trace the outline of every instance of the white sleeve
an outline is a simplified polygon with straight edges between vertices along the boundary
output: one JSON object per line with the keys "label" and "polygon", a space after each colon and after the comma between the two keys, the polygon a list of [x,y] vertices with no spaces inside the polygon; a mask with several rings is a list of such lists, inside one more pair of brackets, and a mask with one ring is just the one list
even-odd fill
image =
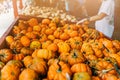
{"label": "white sleeve", "polygon": [[108,15],[110,15],[113,10],[112,10],[114,7],[113,3],[114,5],[114,1],[112,0],[106,0],[101,7],[102,7],[101,11],[99,12],[102,12]]}

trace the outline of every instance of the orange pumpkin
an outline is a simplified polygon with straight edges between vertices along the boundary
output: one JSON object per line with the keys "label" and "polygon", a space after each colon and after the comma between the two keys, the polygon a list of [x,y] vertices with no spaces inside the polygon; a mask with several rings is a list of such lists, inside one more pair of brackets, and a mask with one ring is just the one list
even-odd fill
{"label": "orange pumpkin", "polygon": [[73,49],[70,53],[70,55],[68,57],[68,62],[71,66],[72,65],[86,61],[85,60],[85,59],[81,52],[79,50]]}
{"label": "orange pumpkin", "polygon": [[81,48],[81,52],[86,56],[95,54],[94,53],[94,52],[91,45],[89,43],[85,42],[84,42]]}
{"label": "orange pumpkin", "polygon": [[59,53],[68,52],[70,51],[70,47],[67,43],[63,42],[59,42],[57,45],[58,47],[58,51]]}
{"label": "orange pumpkin", "polygon": [[21,30],[20,29],[18,26],[14,26],[12,32],[13,34],[17,34],[20,33]]}
{"label": "orange pumpkin", "polygon": [[17,66],[13,64],[7,64],[2,68],[1,73],[1,80],[18,80],[18,79],[20,72],[20,68]]}
{"label": "orange pumpkin", "polygon": [[18,27],[21,29],[19,30],[24,30],[28,27],[26,27],[27,25],[26,21],[22,20],[19,20]]}
{"label": "orange pumpkin", "polygon": [[50,28],[48,28],[45,30],[45,34],[48,35],[52,35],[54,32],[55,31]]}
{"label": "orange pumpkin", "polygon": [[33,60],[32,56],[26,56],[25,58],[24,56],[23,62],[26,68],[29,68],[32,64],[32,58]]}
{"label": "orange pumpkin", "polygon": [[77,39],[76,40],[77,36],[76,38],[71,38],[69,39],[71,48],[74,49],[81,49],[82,43],[82,41]]}
{"label": "orange pumpkin", "polygon": [[120,49],[120,42],[118,40],[114,40],[112,41],[113,45],[117,50],[118,52]]}
{"label": "orange pumpkin", "polygon": [[57,44],[53,43],[49,44],[51,45],[48,45],[47,49],[52,51],[55,52],[59,49],[58,48]]}
{"label": "orange pumpkin", "polygon": [[48,35],[48,39],[52,41],[54,41],[55,38],[54,35]]}
{"label": "orange pumpkin", "polygon": [[92,72],[90,68],[87,64],[83,63],[77,63],[79,64],[74,64],[71,68],[72,73],[83,72],[88,72],[90,76],[91,74],[92,76]]}
{"label": "orange pumpkin", "polygon": [[36,39],[37,36],[32,32],[27,32],[26,35],[29,39]]}
{"label": "orange pumpkin", "polygon": [[65,63],[61,61],[56,63],[55,63],[50,66],[48,71],[47,76],[49,80],[69,80],[71,78],[71,74],[72,74],[69,66]]}
{"label": "orange pumpkin", "polygon": [[42,42],[42,49],[47,49],[47,48],[51,43],[52,45],[52,41],[48,40],[44,42]]}
{"label": "orange pumpkin", "polygon": [[31,55],[33,52],[33,50],[27,47],[23,47],[20,51],[20,53],[24,54],[26,56],[27,55]]}
{"label": "orange pumpkin", "polygon": [[60,36],[61,41],[62,40],[66,40],[69,39],[69,35],[66,33],[62,33]]}
{"label": "orange pumpkin", "polygon": [[68,55],[69,57],[70,53],[61,53],[59,57],[61,61],[67,62],[68,64]]}
{"label": "orange pumpkin", "polygon": [[120,55],[118,54],[110,54],[110,57],[114,58],[117,62],[117,63],[120,68]]}
{"label": "orange pumpkin", "polygon": [[113,44],[112,41],[105,38],[104,38],[103,42],[102,42],[105,47],[109,48],[113,48]]}
{"label": "orange pumpkin", "polygon": [[9,45],[14,41],[14,37],[10,35],[5,38],[5,39],[8,45]]}
{"label": "orange pumpkin", "polygon": [[54,30],[53,36],[54,34],[55,38],[59,39],[61,34],[63,33],[63,30],[61,28],[57,28],[55,32]]}
{"label": "orange pumpkin", "polygon": [[74,37],[78,36],[78,31],[71,31],[69,34],[70,37]]}
{"label": "orange pumpkin", "polygon": [[30,49],[34,50],[37,49],[41,48],[41,44],[39,40],[35,40],[31,42],[30,45]]}
{"label": "orange pumpkin", "polygon": [[7,62],[13,58],[13,54],[11,50],[9,49],[1,49],[0,52],[0,59],[1,61],[6,63]]}
{"label": "orange pumpkin", "polygon": [[20,40],[20,42],[21,42],[23,46],[28,47],[30,44],[30,39],[26,36],[22,36]]}
{"label": "orange pumpkin", "polygon": [[51,50],[45,49],[39,49],[37,52],[37,57],[48,60],[49,59],[53,57],[54,57],[55,53],[54,54]]}
{"label": "orange pumpkin", "polygon": [[41,42],[47,41],[47,35],[45,34],[40,34],[39,39],[40,43]]}
{"label": "orange pumpkin", "polygon": [[19,80],[38,80],[38,75],[34,70],[27,68],[28,69],[24,69],[19,76]]}
{"label": "orange pumpkin", "polygon": [[33,27],[34,26],[38,25],[38,20],[36,18],[32,18],[28,20],[28,24]]}
{"label": "orange pumpkin", "polygon": [[103,80],[118,80],[117,76],[115,75],[111,75],[113,74],[105,73],[107,74],[103,74],[101,78]]}
{"label": "orange pumpkin", "polygon": [[29,68],[34,70],[36,72],[41,75],[45,75],[47,71],[47,67],[46,62],[42,59],[35,57],[37,58],[33,58],[32,63],[29,67]]}
{"label": "orange pumpkin", "polygon": [[47,19],[43,19],[41,23],[44,24],[49,25],[51,21],[50,20],[46,18]]}
{"label": "orange pumpkin", "polygon": [[22,60],[24,58],[24,54],[20,53],[21,54],[15,54],[13,57],[14,60]]}
{"label": "orange pumpkin", "polygon": [[38,25],[34,26],[33,27],[33,31],[37,31],[40,32],[41,31],[41,27]]}
{"label": "orange pumpkin", "polygon": [[[114,66],[109,62],[101,60],[101,61],[98,62],[95,67],[98,71],[98,74],[101,75],[105,73],[116,74],[116,71],[114,70]],[[105,71],[103,72],[102,70],[106,70],[106,73]]]}

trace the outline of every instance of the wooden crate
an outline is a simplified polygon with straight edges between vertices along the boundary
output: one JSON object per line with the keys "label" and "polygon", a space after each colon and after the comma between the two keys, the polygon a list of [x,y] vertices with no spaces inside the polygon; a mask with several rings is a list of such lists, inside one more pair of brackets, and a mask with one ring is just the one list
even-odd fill
{"label": "wooden crate", "polygon": [[6,48],[6,44],[5,39],[7,35],[11,34],[11,32],[13,28],[14,25],[17,25],[19,20],[28,20],[34,17],[35,18],[37,18],[39,22],[41,22],[43,18],[38,17],[40,18],[32,16],[27,16],[19,15],[13,22],[10,26],[2,36],[0,39],[0,49],[5,48]]}

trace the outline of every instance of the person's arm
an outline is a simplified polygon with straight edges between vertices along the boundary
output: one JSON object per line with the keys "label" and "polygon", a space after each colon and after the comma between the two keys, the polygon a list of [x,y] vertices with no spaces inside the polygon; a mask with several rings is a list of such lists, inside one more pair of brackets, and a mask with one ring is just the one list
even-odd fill
{"label": "person's arm", "polygon": [[107,17],[107,14],[103,13],[99,13],[101,14],[97,15],[87,18],[85,18],[77,22],[76,24],[80,24],[86,21],[92,22],[95,21],[103,19],[106,15]]}

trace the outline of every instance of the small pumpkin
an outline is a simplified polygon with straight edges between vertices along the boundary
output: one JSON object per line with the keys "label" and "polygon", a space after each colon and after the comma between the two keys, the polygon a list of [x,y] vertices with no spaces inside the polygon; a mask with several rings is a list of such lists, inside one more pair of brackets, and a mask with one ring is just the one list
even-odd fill
{"label": "small pumpkin", "polygon": [[9,45],[14,41],[14,37],[10,35],[5,38],[5,39],[8,45]]}
{"label": "small pumpkin", "polygon": [[120,49],[120,42],[118,40],[114,40],[112,41],[113,45],[117,50],[118,52]]}
{"label": "small pumpkin", "polygon": [[67,62],[68,64],[68,55],[69,57],[70,53],[61,53],[59,57],[61,61]]}
{"label": "small pumpkin", "polygon": [[73,77],[73,80],[92,80],[91,76],[86,72],[77,72],[79,73],[75,73]]}
{"label": "small pumpkin", "polygon": [[32,18],[28,20],[28,24],[33,27],[34,26],[38,25],[38,20],[36,18]]}
{"label": "small pumpkin", "polygon": [[103,45],[104,45],[108,48],[113,48],[113,44],[112,41],[105,38],[104,37],[103,43],[102,41]]}
{"label": "small pumpkin", "polygon": [[47,41],[47,35],[42,33],[42,34],[39,35],[39,41],[42,42]]}
{"label": "small pumpkin", "polygon": [[84,42],[81,48],[81,52],[86,56],[95,54],[94,53],[94,52],[91,45],[89,43],[85,42]]}
{"label": "small pumpkin", "polygon": [[11,50],[9,49],[1,49],[0,52],[0,60],[5,63],[6,63],[13,58],[13,54]]}
{"label": "small pumpkin", "polygon": [[69,35],[68,34],[64,32],[64,33],[61,34],[60,37],[61,40],[65,40],[69,39]]}
{"label": "small pumpkin", "polygon": [[55,32],[54,30],[53,36],[54,34],[55,38],[59,39],[61,34],[63,33],[63,30],[61,28],[57,28]]}
{"label": "small pumpkin", "polygon": [[48,60],[49,59],[53,57],[54,57],[55,52],[54,54],[51,50],[45,49],[39,49],[37,52],[37,57]]}
{"label": "small pumpkin", "polygon": [[23,46],[20,41],[21,40],[16,40],[12,42],[10,46],[10,50],[11,48],[16,54],[16,52],[20,52],[20,50],[21,50]]}
{"label": "small pumpkin", "polygon": [[[106,73],[115,74],[116,74],[116,71],[114,70],[114,66],[109,62],[102,60],[100,60],[96,65],[95,67],[97,70],[98,75],[101,75]],[[106,72],[104,71],[101,70],[106,70]]]}
{"label": "small pumpkin", "polygon": [[76,63],[78,64],[74,64],[71,68],[71,70],[73,73],[82,72],[88,72],[89,75],[92,75],[92,72],[90,68],[87,64],[83,63]]}
{"label": "small pumpkin", "polygon": [[24,56],[23,62],[26,68],[29,68],[32,64],[32,60],[33,60],[32,56],[26,56],[25,58]]}
{"label": "small pumpkin", "polygon": [[30,39],[36,39],[37,36],[35,36],[37,35],[32,32],[27,32],[25,35]]}
{"label": "small pumpkin", "polygon": [[24,54],[20,53],[18,54],[14,54],[13,59],[14,60],[22,60],[24,58]]}
{"label": "small pumpkin", "polygon": [[12,32],[13,34],[17,34],[20,33],[21,30],[20,29],[18,26],[14,26]]}
{"label": "small pumpkin", "polygon": [[47,75],[48,79],[51,80],[70,80],[71,76],[71,74],[72,74],[69,66],[65,63],[61,61],[59,63],[59,61],[56,63],[52,63],[54,64],[50,65]]}
{"label": "small pumpkin", "polygon": [[48,45],[47,49],[52,51],[55,52],[59,49],[58,48],[57,44],[53,43],[49,44],[51,45]]}
{"label": "small pumpkin", "polygon": [[59,53],[68,52],[70,51],[70,47],[67,43],[63,42],[59,42],[57,45],[58,47],[58,51]]}
{"label": "small pumpkin", "polygon": [[86,61],[85,60],[85,59],[81,52],[79,50],[73,49],[70,53],[70,55],[68,57],[68,62],[71,66],[72,65]]}
{"label": "small pumpkin", "polygon": [[78,31],[71,31],[69,34],[70,37],[75,37],[79,35]]}
{"label": "small pumpkin", "polygon": [[43,19],[41,23],[44,24],[49,25],[51,21],[50,20],[46,18],[47,19]]}
{"label": "small pumpkin", "polygon": [[24,54],[26,56],[27,55],[31,55],[33,52],[33,50],[27,47],[23,47],[20,51],[20,53]]}
{"label": "small pumpkin", "polygon": [[47,48],[51,43],[52,45],[52,41],[48,40],[44,42],[42,42],[42,49],[47,49]]}
{"label": "small pumpkin", "polygon": [[8,64],[4,66],[1,71],[1,80],[18,80],[18,79],[20,72],[20,68],[17,66],[13,64]]}
{"label": "small pumpkin", "polygon": [[30,49],[34,49],[33,50],[41,48],[41,44],[40,41],[36,40],[34,42],[33,40],[30,44]]}
{"label": "small pumpkin", "polygon": [[34,26],[33,27],[33,31],[37,31],[40,32],[41,31],[41,27],[38,25]]}
{"label": "small pumpkin", "polygon": [[46,28],[45,33],[47,35],[52,35],[54,32],[55,31],[50,28]]}
{"label": "small pumpkin", "polygon": [[39,74],[41,75],[45,75],[47,71],[47,66],[45,61],[44,60],[37,57],[35,57],[34,59],[33,57],[32,63],[29,67],[29,68],[34,70],[35,71]]}
{"label": "small pumpkin", "polygon": [[28,69],[24,69],[19,76],[19,80],[38,80],[38,75],[34,70],[27,68]]}
{"label": "small pumpkin", "polygon": [[117,76],[112,74],[106,73],[107,74],[103,74],[101,78],[103,80],[118,80]]}
{"label": "small pumpkin", "polygon": [[20,40],[20,42],[21,42],[23,46],[28,47],[30,44],[30,39],[26,36],[22,36]]}
{"label": "small pumpkin", "polygon": [[55,38],[54,35],[48,35],[48,39],[52,41],[54,41]]}
{"label": "small pumpkin", "polygon": [[82,41],[78,39],[75,39],[78,37],[74,38],[71,38],[69,39],[71,48],[74,49],[81,49],[82,43]]}

